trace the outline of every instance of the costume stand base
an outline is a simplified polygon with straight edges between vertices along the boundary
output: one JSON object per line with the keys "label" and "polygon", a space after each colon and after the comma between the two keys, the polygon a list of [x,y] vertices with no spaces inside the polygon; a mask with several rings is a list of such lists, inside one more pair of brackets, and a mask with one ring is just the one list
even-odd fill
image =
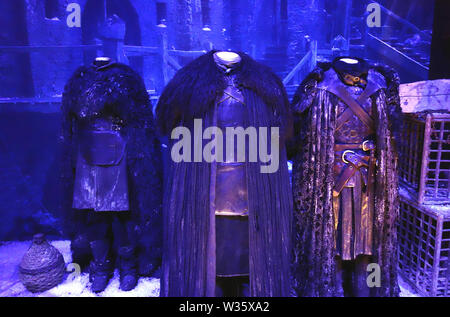
{"label": "costume stand base", "polygon": [[364,255],[360,255],[354,260],[350,260],[344,261],[339,258],[337,260],[337,269],[338,283],[341,283],[344,293],[344,297],[371,297],[371,288],[368,287],[367,282],[367,273],[366,269],[369,263],[371,263],[371,256]]}
{"label": "costume stand base", "polygon": [[240,277],[217,277],[216,282],[215,297],[249,297],[250,295],[249,276],[244,276]]}

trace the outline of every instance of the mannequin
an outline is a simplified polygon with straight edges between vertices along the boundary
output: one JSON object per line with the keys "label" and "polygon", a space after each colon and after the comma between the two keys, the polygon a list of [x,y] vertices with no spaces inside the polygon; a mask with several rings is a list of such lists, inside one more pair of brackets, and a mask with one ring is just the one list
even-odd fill
{"label": "mannequin", "polygon": [[[396,277],[397,261],[395,220],[398,214],[396,156],[394,123],[401,115],[398,93],[398,75],[386,66],[372,65],[358,57],[338,57],[331,63],[321,65],[307,77],[297,91],[292,104],[298,132],[295,146],[297,150],[293,166],[293,184],[297,237],[295,251],[299,255],[295,262],[296,289],[299,296],[398,296],[398,287]],[[368,263],[382,263],[383,285],[379,288],[369,288],[366,282]],[[321,251],[322,257],[313,256]],[[316,237],[311,243],[311,234]]]}
{"label": "mannequin", "polygon": [[336,58],[332,64],[332,67],[337,73],[342,82],[348,86],[356,86],[364,89],[367,83],[368,69],[368,65],[366,61],[362,59],[350,58]]}
{"label": "mannequin", "polygon": [[[164,235],[163,267],[161,281],[161,296],[289,296],[290,289],[289,266],[291,201],[284,143],[289,127],[288,107],[283,85],[270,69],[256,62],[243,53],[212,51],[196,59],[178,72],[162,93],[156,109],[157,119],[162,133],[170,136],[173,128],[181,126],[192,131],[195,119],[202,119],[204,129],[211,127],[219,127],[225,142],[228,127],[246,127],[273,126],[280,127],[280,168],[272,174],[260,173],[261,163],[228,159],[210,162],[170,162],[164,195],[163,214],[165,218]],[[233,153],[236,158],[238,142],[234,142]],[[261,199],[266,191],[273,193]]]}
{"label": "mannequin", "polygon": [[161,163],[160,150],[153,126],[152,115],[147,92],[141,78],[129,67],[123,64],[117,63],[106,57],[97,57],[91,65],[78,68],[65,86],[62,105],[63,120],[60,141],[62,152],[63,166],[60,177],[62,190],[61,208],[65,218],[65,225],[67,233],[71,240],[74,262],[80,259],[80,241],[85,241],[83,249],[83,260],[90,260],[90,273],[91,289],[95,292],[100,292],[105,289],[114,270],[114,259],[117,254],[120,274],[120,288],[125,291],[133,289],[136,285],[140,273],[152,274],[160,262],[161,224]]}
{"label": "mannequin", "polygon": [[235,64],[240,62],[241,61],[241,57],[237,53],[229,51],[219,51],[215,53],[213,55],[221,61],[227,64]]}
{"label": "mannequin", "polygon": [[[370,296],[370,291],[366,283],[366,266],[371,263],[373,232],[373,211],[374,203],[372,193],[364,189],[373,188],[373,177],[369,177],[369,173],[374,174],[374,166],[369,163],[368,166],[363,166],[349,179],[340,192],[334,191],[335,201],[334,212],[337,219],[337,230],[338,234],[337,243],[337,249],[340,257],[337,261],[338,272],[344,291],[344,295],[366,297]],[[353,94],[358,96],[367,87],[368,67],[366,61],[353,58],[338,58],[333,63],[332,67],[336,72],[340,79]],[[375,162],[374,153],[375,148],[371,129],[362,124],[357,116],[353,115],[351,119],[342,125],[341,130],[351,132],[335,133],[335,142],[344,143],[361,143],[365,142],[368,149],[370,148],[371,156],[370,160]],[[343,172],[345,162],[338,159],[335,163],[335,177],[338,178]],[[364,108],[369,115],[374,115],[370,103]],[[366,155],[365,149],[355,151],[362,156]],[[339,115],[343,113],[346,109],[339,109]],[[357,204],[361,204],[362,208],[357,206]],[[353,135],[357,131],[358,135]],[[357,189],[358,185],[362,189]],[[345,155],[339,152],[338,154]]]}
{"label": "mannequin", "polygon": [[[248,248],[248,199],[245,168],[245,163],[228,162],[217,163],[216,176],[216,194],[215,204],[216,226],[216,271],[217,279],[215,295],[221,297],[250,296],[248,280],[249,271]],[[227,87],[217,103],[217,126],[226,132],[226,126],[244,126],[248,118],[244,99],[242,93],[235,83],[235,77],[231,73],[241,59],[239,55],[233,52],[226,52],[222,51],[213,54],[215,63],[227,73]],[[235,157],[237,157],[237,152],[235,148]]]}

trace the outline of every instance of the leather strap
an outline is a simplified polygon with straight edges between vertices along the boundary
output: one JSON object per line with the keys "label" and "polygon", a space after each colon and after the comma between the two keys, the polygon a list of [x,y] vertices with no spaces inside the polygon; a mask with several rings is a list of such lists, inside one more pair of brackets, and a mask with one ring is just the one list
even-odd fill
{"label": "leather strap", "polygon": [[354,244],[352,258],[356,258],[356,255],[361,254],[361,249],[362,239],[360,239],[361,235],[361,222],[362,214],[365,212],[366,206],[362,204],[363,197],[362,176],[361,175],[355,179],[355,187],[353,187],[353,202],[354,202],[353,206],[354,228],[354,237],[355,235]]}
{"label": "leather strap", "polygon": [[374,121],[370,115],[359,105],[372,96],[376,92],[381,89],[386,87],[386,83],[384,77],[373,69],[369,70],[367,80],[367,86],[359,96],[355,99],[347,92],[345,84],[342,83],[337,74],[331,67],[329,70],[324,73],[324,80],[317,85],[317,89],[323,89],[330,92],[338,97],[347,104],[351,108],[345,110],[336,120],[336,129],[338,129],[351,118],[350,114],[355,113],[366,125],[368,124],[371,131],[375,131],[374,125]]}
{"label": "leather strap", "polygon": [[335,144],[334,146],[334,150],[337,152],[349,150],[362,150],[366,151],[375,149],[375,144],[372,142],[374,141],[367,140],[362,143],[358,143],[340,144]]}
{"label": "leather strap", "polygon": [[372,159],[363,156],[356,153],[347,153],[344,158],[348,163],[346,167],[342,171],[340,175],[335,184],[333,192],[333,196],[338,196],[349,180],[356,172],[358,170],[362,167],[369,167],[369,161]]}
{"label": "leather strap", "polygon": [[336,123],[336,130],[338,130],[347,122],[351,119],[354,114],[352,110],[349,108],[348,108],[337,118]]}
{"label": "leather strap", "polygon": [[352,259],[353,243],[352,244],[353,237],[352,233],[353,221],[353,208],[354,202],[351,188],[346,188],[346,190],[343,190],[341,194],[341,219],[342,223],[341,228],[341,256],[343,260],[348,260]]}
{"label": "leather strap", "polygon": [[[363,107],[360,103],[360,100],[355,100],[348,92],[345,88],[344,86],[337,86],[336,89],[337,96],[344,101],[355,115],[373,132],[374,130],[374,126],[375,126],[373,118],[365,111]],[[338,119],[338,124],[340,121],[338,117]]]}
{"label": "leather strap", "polygon": [[351,163],[344,168],[335,184],[335,186],[333,192],[333,196],[336,197],[340,194],[342,190],[345,186],[349,179],[356,173],[357,169]]}

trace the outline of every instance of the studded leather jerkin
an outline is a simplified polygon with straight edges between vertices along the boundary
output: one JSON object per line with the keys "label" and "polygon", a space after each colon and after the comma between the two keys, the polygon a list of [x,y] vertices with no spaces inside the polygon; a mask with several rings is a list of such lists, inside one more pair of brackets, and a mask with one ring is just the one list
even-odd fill
{"label": "studded leather jerkin", "polygon": [[[229,149],[224,146],[224,162],[216,162],[216,171],[215,208],[216,220],[216,275],[222,277],[245,276],[249,274],[248,210],[248,197],[246,177],[246,167],[244,162],[238,162],[238,145],[235,137],[233,153],[234,159],[230,158],[226,153]],[[216,102],[216,112],[217,126],[223,131],[223,144],[226,145],[227,127],[245,127],[248,119],[247,110],[243,95],[236,83],[232,70],[228,68],[224,73],[227,86]]]}
{"label": "studded leather jerkin", "polygon": [[384,79],[380,74],[370,70],[367,79],[367,86],[363,88],[359,86],[346,84],[341,81],[333,68],[324,73],[325,79],[317,86],[332,93],[337,97],[335,105],[336,109],[335,154],[334,172],[335,184],[333,202],[333,208],[336,232],[335,239],[337,252],[343,260],[351,260],[361,254],[372,255],[373,229],[373,211],[374,205],[373,188],[376,165],[375,157],[376,145],[373,141],[375,127],[374,122],[374,101],[369,97],[385,86]]}
{"label": "studded leather jerkin", "polygon": [[124,211],[129,210],[128,183],[126,164],[126,141],[122,134],[122,123],[115,118],[99,116],[97,117],[90,117],[78,118],[75,125],[76,129],[75,134],[78,146],[78,152],[76,166],[72,208],[76,209],[100,211]]}
{"label": "studded leather jerkin", "polygon": [[[238,162],[238,145],[235,138],[234,147],[234,160],[224,153],[224,162],[217,162],[216,193],[216,215],[245,216],[248,211],[248,203],[245,166],[244,162]],[[235,85],[231,76],[227,76],[228,84],[217,104],[217,126],[223,131],[224,137],[224,145],[227,135],[226,127],[243,127],[247,118],[247,111],[242,94]],[[225,147],[225,152],[229,150]]]}

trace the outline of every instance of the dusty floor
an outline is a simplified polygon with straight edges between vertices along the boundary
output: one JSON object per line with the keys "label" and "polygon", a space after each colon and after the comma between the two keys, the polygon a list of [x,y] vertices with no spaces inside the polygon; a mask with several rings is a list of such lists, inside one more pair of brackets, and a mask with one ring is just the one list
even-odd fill
{"label": "dusty floor", "polygon": [[[16,297],[20,296],[25,297],[35,296],[46,297],[91,297],[95,296],[110,297],[154,297],[159,296],[159,288],[160,284],[158,278],[141,278],[136,288],[129,292],[124,292],[119,289],[119,278],[117,269],[113,278],[104,292],[97,294],[90,292],[88,274],[84,273],[73,278],[69,277],[60,285],[45,292],[36,294],[27,291],[19,280],[18,271],[18,266],[21,260],[31,243],[27,241],[24,242],[6,242],[0,243],[0,297]],[[52,245],[59,249],[63,255],[66,263],[71,263],[71,258],[69,241],[53,241]],[[400,278],[399,283],[401,288],[401,292],[400,296],[407,297],[419,296]]]}

